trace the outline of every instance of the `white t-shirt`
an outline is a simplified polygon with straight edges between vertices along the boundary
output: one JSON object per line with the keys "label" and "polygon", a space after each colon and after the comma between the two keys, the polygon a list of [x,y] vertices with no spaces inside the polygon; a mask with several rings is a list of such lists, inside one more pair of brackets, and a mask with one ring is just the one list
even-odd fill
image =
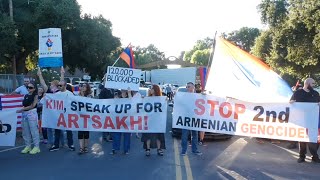
{"label": "white t-shirt", "polygon": [[25,85],[23,85],[19,87],[14,91],[17,93],[23,95],[25,95],[29,93]]}
{"label": "white t-shirt", "polygon": [[54,94],[65,94],[67,96],[74,96],[74,94],[70,91],[67,90],[63,92],[60,91]]}

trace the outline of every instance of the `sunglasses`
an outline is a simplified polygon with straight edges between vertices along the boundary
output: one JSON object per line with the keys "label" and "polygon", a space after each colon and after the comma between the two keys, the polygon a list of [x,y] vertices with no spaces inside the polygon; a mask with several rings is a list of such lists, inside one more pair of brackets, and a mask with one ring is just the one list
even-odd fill
{"label": "sunglasses", "polygon": [[58,85],[58,87],[63,87],[63,85]]}
{"label": "sunglasses", "polygon": [[35,88],[31,86],[27,86],[27,89],[33,89]]}

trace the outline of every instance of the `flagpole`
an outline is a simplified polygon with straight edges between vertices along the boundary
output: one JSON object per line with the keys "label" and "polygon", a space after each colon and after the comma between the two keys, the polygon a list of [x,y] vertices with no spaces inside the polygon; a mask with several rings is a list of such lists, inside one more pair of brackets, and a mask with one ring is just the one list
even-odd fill
{"label": "flagpole", "polygon": [[213,40],[212,51],[210,54],[209,59],[207,66],[207,70],[208,69],[210,64],[211,64],[212,59],[214,55],[215,48],[216,44],[216,38],[217,32],[216,30],[215,35]]}
{"label": "flagpole", "polygon": [[[112,67],[119,61],[121,53],[118,58],[117,58],[115,62],[112,66]],[[125,49],[129,47],[131,45],[131,41],[127,46],[127,47],[123,49]]]}

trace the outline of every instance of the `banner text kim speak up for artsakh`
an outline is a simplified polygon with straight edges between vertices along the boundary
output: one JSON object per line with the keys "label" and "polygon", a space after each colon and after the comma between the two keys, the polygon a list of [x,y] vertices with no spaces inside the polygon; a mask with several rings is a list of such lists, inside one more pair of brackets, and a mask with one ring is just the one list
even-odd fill
{"label": "banner text kim speak up for artsakh", "polygon": [[66,99],[66,95],[56,94],[47,94],[44,100],[43,111],[43,127],[58,129],[65,129],[77,131],[97,131],[120,132],[141,132],[164,133],[166,130],[167,103],[165,97],[152,97],[140,98],[136,97],[132,98],[112,99],[94,99],[77,96],[68,96]]}

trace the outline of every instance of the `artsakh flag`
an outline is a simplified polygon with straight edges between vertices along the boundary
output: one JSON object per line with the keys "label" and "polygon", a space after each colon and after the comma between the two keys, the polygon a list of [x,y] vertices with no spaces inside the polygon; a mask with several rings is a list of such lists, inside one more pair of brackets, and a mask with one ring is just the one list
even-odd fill
{"label": "artsakh flag", "polygon": [[131,68],[135,68],[135,63],[133,51],[131,45],[130,45],[125,49],[124,50],[120,55],[120,58],[124,60],[129,66]]}
{"label": "artsakh flag", "polygon": [[211,63],[209,67],[210,71],[206,85],[206,90],[217,96],[224,97],[230,97],[249,102],[288,102],[292,94],[292,91],[289,85],[267,65],[260,59],[248,53],[229,42],[229,41],[219,38],[216,42],[214,53]]}

